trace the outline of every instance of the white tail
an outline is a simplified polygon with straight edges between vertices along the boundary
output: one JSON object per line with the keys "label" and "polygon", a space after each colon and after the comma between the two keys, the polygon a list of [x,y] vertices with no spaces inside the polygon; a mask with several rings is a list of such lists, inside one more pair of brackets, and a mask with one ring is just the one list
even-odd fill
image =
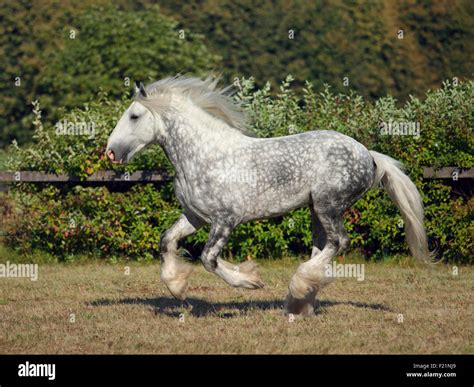
{"label": "white tail", "polygon": [[384,187],[393,201],[399,209],[404,220],[406,237],[409,248],[413,256],[425,262],[429,263],[433,263],[433,254],[429,251],[426,234],[423,221],[424,215],[422,199],[415,185],[403,171],[403,164],[400,162],[388,156],[374,151],[370,151],[376,165],[374,187],[379,185],[381,180]]}

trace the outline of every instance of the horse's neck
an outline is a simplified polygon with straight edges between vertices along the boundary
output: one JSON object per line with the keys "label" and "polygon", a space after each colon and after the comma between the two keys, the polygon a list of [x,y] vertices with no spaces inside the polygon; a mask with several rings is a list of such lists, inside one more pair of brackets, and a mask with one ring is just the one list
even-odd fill
{"label": "horse's neck", "polygon": [[169,131],[167,137],[162,145],[166,154],[175,168],[177,174],[186,173],[187,170],[192,169],[198,164],[208,164],[211,159],[226,155],[232,152],[232,148],[236,147],[243,142],[250,140],[250,138],[237,130],[230,127],[221,121],[204,113],[198,114],[194,111],[190,112],[183,111],[179,118],[174,120],[174,124],[169,127]]}

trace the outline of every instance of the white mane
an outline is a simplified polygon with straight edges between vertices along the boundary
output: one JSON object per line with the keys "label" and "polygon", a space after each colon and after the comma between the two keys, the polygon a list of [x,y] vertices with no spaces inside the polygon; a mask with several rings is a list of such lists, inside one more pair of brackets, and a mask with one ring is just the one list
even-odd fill
{"label": "white mane", "polygon": [[156,111],[160,111],[171,108],[169,95],[178,93],[183,96],[188,97],[197,106],[214,117],[223,121],[233,128],[243,132],[247,132],[247,117],[238,104],[231,98],[232,92],[232,86],[228,86],[223,88],[217,88],[219,78],[209,76],[203,80],[201,78],[177,75],[179,76],[170,77],[154,82],[146,87],[146,97],[139,93],[135,96],[135,100]]}

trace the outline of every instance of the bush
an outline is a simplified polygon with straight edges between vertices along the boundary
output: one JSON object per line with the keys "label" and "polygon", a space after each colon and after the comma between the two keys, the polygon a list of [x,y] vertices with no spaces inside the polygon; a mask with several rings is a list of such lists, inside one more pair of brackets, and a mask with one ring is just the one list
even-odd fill
{"label": "bush", "polygon": [[18,241],[21,250],[26,252],[35,249],[44,250],[64,258],[72,257],[77,252],[98,256],[152,257],[159,247],[160,234],[171,225],[171,220],[179,216],[179,209],[164,199],[162,193],[151,184],[134,186],[130,191],[123,193],[109,192],[105,187],[95,188],[77,186],[70,190],[63,190],[53,187],[48,187],[37,192],[15,196],[23,211],[22,221],[11,236]]}
{"label": "bush", "polygon": [[[31,118],[27,106],[33,98],[40,98],[46,120],[51,123],[58,119],[57,106],[71,107],[78,106],[94,98],[100,88],[117,98],[131,90],[131,85],[135,79],[146,81],[173,74],[177,71],[203,74],[217,67],[220,61],[219,56],[207,50],[203,36],[181,27],[175,19],[165,16],[157,5],[141,4],[132,1],[114,2],[107,0],[64,1],[53,5],[49,2],[25,1],[18,2],[2,2],[0,13],[1,24],[0,29],[0,87],[3,102],[0,106],[0,149],[16,138],[21,143],[29,143],[31,139]],[[18,76],[21,80],[21,86],[13,84]]]}
{"label": "bush", "polygon": [[[426,208],[426,223],[430,242],[451,262],[473,262],[474,202],[472,198],[454,195],[451,187],[438,180],[427,181],[422,179],[423,165],[474,167],[472,128],[474,124],[474,81],[457,84],[446,82],[440,90],[428,92],[424,101],[413,97],[402,108],[396,107],[396,101],[389,96],[370,104],[354,92],[346,95],[332,93],[329,86],[317,94],[308,82],[301,97],[292,91],[290,75],[281,85],[277,95],[271,95],[269,86],[256,90],[252,79],[243,79],[236,83],[238,91],[235,98],[241,102],[251,117],[256,134],[263,137],[283,135],[317,129],[333,129],[353,137],[371,149],[383,152],[405,163],[409,174],[421,191]],[[11,193],[24,215],[8,238],[10,244],[27,250],[42,249],[63,256],[88,251],[99,256],[118,255],[140,258],[156,255],[160,233],[176,220],[181,212],[168,183],[157,189],[150,185],[138,185],[126,193],[111,193],[105,188],[75,188],[71,191],[48,187],[44,189],[21,184]],[[100,158],[100,152],[111,129],[128,103],[125,99],[115,101],[102,93],[96,101],[66,114],[63,118],[72,122],[94,121],[97,125],[96,139],[90,140],[75,136],[57,136],[52,128],[42,128],[39,106],[35,104],[35,137],[37,145],[30,148],[16,148],[16,158],[9,163],[13,170],[28,169],[75,173],[84,177],[100,169],[110,169],[110,165]],[[345,214],[345,223],[352,240],[352,247],[362,249],[372,260],[407,251],[400,214],[383,190],[371,190]],[[301,209],[283,217],[240,225],[234,232],[226,247],[225,254],[243,258],[248,255],[255,257],[277,257],[292,253],[308,252],[311,245],[309,210]],[[172,170],[162,151],[155,146],[146,151],[127,166],[112,167],[127,171],[160,167]],[[385,135],[380,127],[390,121],[396,122],[414,122],[420,125],[419,137]],[[188,238],[185,247],[197,252],[206,240],[206,229]],[[71,231],[71,218],[75,222]]]}

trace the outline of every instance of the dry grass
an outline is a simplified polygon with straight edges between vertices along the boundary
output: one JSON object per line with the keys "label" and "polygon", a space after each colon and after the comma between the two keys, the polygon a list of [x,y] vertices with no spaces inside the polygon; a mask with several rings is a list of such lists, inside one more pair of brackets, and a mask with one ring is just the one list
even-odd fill
{"label": "dry grass", "polygon": [[[424,268],[402,267],[383,264],[366,264],[365,281],[359,282],[354,279],[338,279],[320,294],[321,305],[314,317],[291,321],[281,314],[282,300],[285,295],[290,276],[297,263],[289,260],[261,263],[260,271],[267,287],[262,290],[250,291],[230,288],[197,265],[190,283],[190,302],[195,306],[191,312],[182,309],[179,303],[172,299],[159,279],[159,265],[130,264],[130,275],[124,275],[124,264],[47,264],[39,266],[39,280],[0,278],[0,353],[473,353],[474,309],[473,305],[474,267],[461,267],[458,278],[453,276],[449,267]],[[75,322],[70,322],[70,313],[75,313]],[[403,322],[398,322],[398,314],[403,314]]]}

